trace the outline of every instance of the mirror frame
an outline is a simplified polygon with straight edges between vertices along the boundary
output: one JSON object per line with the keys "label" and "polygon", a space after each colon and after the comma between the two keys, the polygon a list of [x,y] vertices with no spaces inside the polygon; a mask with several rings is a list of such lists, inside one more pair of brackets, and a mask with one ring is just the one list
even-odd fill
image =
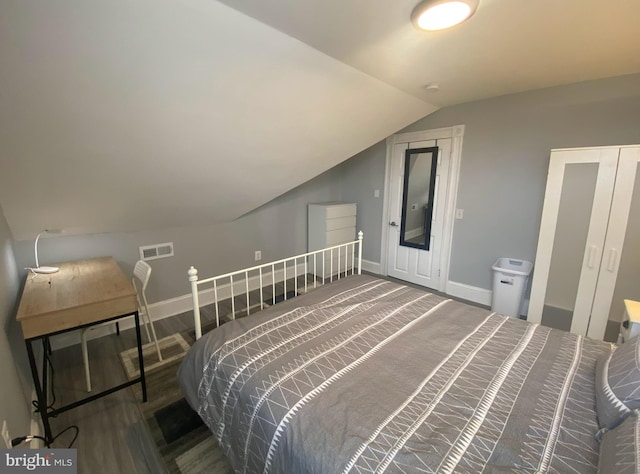
{"label": "mirror frame", "polygon": [[[430,249],[430,235],[433,212],[433,208],[435,192],[436,173],[438,160],[439,148],[436,146],[433,147],[415,148],[410,148],[405,151],[403,186],[402,208],[400,232],[400,245],[402,246],[426,250]],[[416,154],[431,153],[432,155],[430,179],[428,184],[429,192],[428,203],[425,214],[425,244],[420,244],[406,241],[404,237],[406,224],[409,177],[411,166],[411,156]]]}

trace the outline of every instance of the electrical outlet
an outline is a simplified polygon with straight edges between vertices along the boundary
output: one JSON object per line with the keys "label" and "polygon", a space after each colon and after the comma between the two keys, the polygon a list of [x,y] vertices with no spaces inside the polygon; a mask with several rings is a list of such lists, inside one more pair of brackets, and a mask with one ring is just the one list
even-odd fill
{"label": "electrical outlet", "polygon": [[260,261],[262,259],[261,252],[260,250],[256,250],[255,253],[255,261]]}
{"label": "electrical outlet", "polygon": [[7,448],[11,449],[12,447],[11,443],[11,439],[8,428],[7,422],[8,421],[4,420],[2,426],[2,436]]}

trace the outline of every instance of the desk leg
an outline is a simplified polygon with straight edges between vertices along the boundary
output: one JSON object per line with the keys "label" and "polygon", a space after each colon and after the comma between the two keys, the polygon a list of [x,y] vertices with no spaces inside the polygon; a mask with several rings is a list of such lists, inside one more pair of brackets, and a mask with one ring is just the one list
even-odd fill
{"label": "desk leg", "polygon": [[142,385],[143,403],[148,401],[147,400],[146,380],[145,377],[142,344],[140,326],[139,313],[140,312],[136,311],[134,316],[135,320],[135,324],[137,343],[138,353],[140,372],[141,383]]}
{"label": "desk leg", "polygon": [[45,412],[47,412],[49,408],[45,408],[48,406],[48,367],[49,369],[48,360],[48,338],[46,337],[42,339],[43,356],[42,363],[42,389],[44,401]]}
{"label": "desk leg", "polygon": [[[49,446],[52,439],[52,434],[48,418],[48,415],[46,395],[41,386],[39,376],[32,345],[32,340],[28,339],[25,341],[36,393],[38,400],[39,411],[41,416],[45,433],[45,444]],[[46,356],[43,371],[46,381],[46,373],[47,369],[46,360]],[[45,349],[45,355],[46,353],[46,346]]]}

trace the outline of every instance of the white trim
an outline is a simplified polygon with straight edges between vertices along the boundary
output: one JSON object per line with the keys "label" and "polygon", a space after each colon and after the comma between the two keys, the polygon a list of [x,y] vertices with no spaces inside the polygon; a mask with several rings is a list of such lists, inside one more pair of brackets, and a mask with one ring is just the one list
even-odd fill
{"label": "white trim", "polygon": [[[491,307],[492,305],[492,290],[490,290],[461,283],[452,281],[447,281],[445,294],[458,298],[486,306]],[[529,304],[529,299],[524,298],[519,317],[525,316],[525,319],[527,319]]]}
{"label": "white trim", "polygon": [[621,149],[632,148],[637,148],[639,144],[632,144],[630,145],[611,145],[597,146],[566,148],[555,148],[550,150],[551,152],[558,151],[570,151],[597,150],[615,148]]}
{"label": "white trim", "polygon": [[[397,134],[387,138],[383,208],[380,260],[380,269],[379,274],[388,275],[387,262],[388,248],[389,202],[391,163],[393,156],[393,145],[400,143],[408,143],[418,141],[451,139],[450,165],[443,228],[442,244],[440,256],[440,282],[448,282],[454,223],[455,223],[454,215],[457,202],[457,197],[463,139],[465,127],[463,124],[444,128]],[[444,284],[445,289],[449,283]]]}
{"label": "white trim", "polygon": [[362,270],[379,275],[380,273],[381,275],[381,264],[377,262],[368,261],[363,259],[362,262]]}
{"label": "white trim", "polygon": [[421,227],[418,228],[405,231],[405,240],[413,239],[414,238],[420,236],[424,233],[424,229]]}
{"label": "white trim", "polygon": [[451,128],[453,128],[453,132],[447,197],[443,226],[442,249],[440,266],[441,278],[441,282],[449,282],[449,277],[450,264],[455,218],[455,211],[457,204],[458,189],[460,174],[461,158],[465,125],[459,125]]}
{"label": "white trim", "polygon": [[387,137],[386,144],[386,151],[385,174],[384,183],[383,206],[383,213],[381,227],[381,239],[380,262],[380,274],[384,275],[388,275],[387,269],[388,251],[389,204],[390,198],[389,198],[391,186],[391,163],[393,156],[393,149],[395,142],[395,136]]}
{"label": "white trim", "polygon": [[452,281],[447,281],[446,286],[446,294],[469,301],[487,306],[491,306],[492,300],[492,291],[486,289]]}
{"label": "white trim", "polygon": [[[153,322],[193,310],[193,304],[192,293],[149,304],[149,308]],[[80,343],[80,331],[70,331],[50,338],[52,349],[56,350]],[[87,332],[87,341],[116,333],[114,324],[97,327],[93,330]],[[215,303],[213,287],[198,291],[201,306]],[[230,298],[231,292],[229,283],[218,286],[218,299],[222,300]],[[245,294],[245,280],[234,281],[234,295]],[[134,321],[132,317],[120,321],[120,331],[134,328]],[[249,277],[249,292],[259,288],[259,276]],[[276,283],[283,281],[283,269],[275,270]],[[297,268],[297,275],[304,275],[305,263],[298,263]],[[291,277],[291,267],[287,272],[288,277]],[[147,340],[143,334],[143,345]],[[299,286],[298,291],[305,289]]]}
{"label": "white trim", "polygon": [[426,130],[396,134],[388,138],[393,144],[404,143],[409,143],[419,141],[434,140],[452,138],[455,136],[461,136],[464,132],[464,125],[458,125],[454,126],[436,129]]}

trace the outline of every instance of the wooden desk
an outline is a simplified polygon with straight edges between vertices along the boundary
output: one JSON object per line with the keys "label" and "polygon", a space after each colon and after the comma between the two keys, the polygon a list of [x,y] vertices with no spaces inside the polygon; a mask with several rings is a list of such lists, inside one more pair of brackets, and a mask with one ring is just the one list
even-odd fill
{"label": "wooden desk", "polygon": [[[52,274],[28,274],[17,314],[17,320],[21,324],[29,358],[33,378],[38,398],[38,405],[42,418],[48,446],[53,439],[48,418],[99,398],[136,383],[142,383],[143,402],[147,400],[138,308],[135,289],[112,257],[104,257],[55,264],[59,267],[59,272]],[[48,340],[50,336],[129,316],[134,316],[140,367],[140,377],[61,408],[47,410],[47,374]],[[33,350],[33,342],[42,339],[44,353],[41,384]]]}

